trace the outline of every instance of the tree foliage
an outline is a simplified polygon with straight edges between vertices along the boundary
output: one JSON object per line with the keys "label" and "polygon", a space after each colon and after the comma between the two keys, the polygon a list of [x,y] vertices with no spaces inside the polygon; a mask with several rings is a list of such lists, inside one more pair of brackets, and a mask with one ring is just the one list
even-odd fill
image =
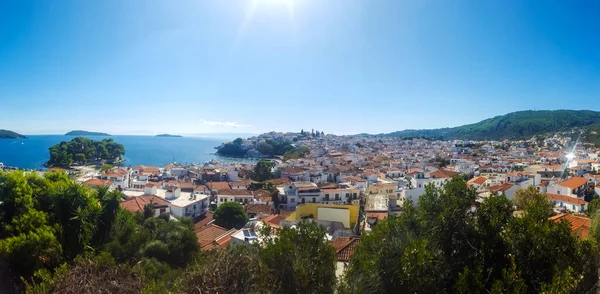
{"label": "tree foliage", "polygon": [[300,146],[294,150],[288,151],[283,154],[283,159],[285,160],[301,158],[305,157],[310,154],[310,150],[308,147],[304,146]]}
{"label": "tree foliage", "polygon": [[114,161],[120,159],[125,153],[124,146],[114,141],[110,138],[97,141],[82,137],[77,137],[68,142],[64,141],[49,148],[50,158],[47,164],[50,166],[60,166],[65,167],[70,166],[75,163],[80,164],[86,164],[94,161],[101,160]]}
{"label": "tree foliage", "polygon": [[275,165],[275,163],[271,161],[267,160],[260,160],[255,166],[253,170],[250,175],[250,177],[254,180],[259,182],[263,182],[265,181],[273,178],[273,174],[272,170]]}
{"label": "tree foliage", "polygon": [[571,233],[569,224],[565,222],[557,223],[549,220],[551,203],[535,189],[527,190],[523,217],[513,217],[513,204],[504,196],[490,196],[475,210],[473,205],[477,194],[473,189],[467,188],[464,179],[456,177],[442,188],[427,187],[425,195],[421,197],[417,208],[405,203],[402,214],[378,223],[370,235],[364,236],[358,246],[342,281],[341,291],[349,293],[442,293],[451,292],[484,293],[565,292],[584,292],[593,289],[598,279],[597,274],[599,255],[595,241],[580,241]]}
{"label": "tree foliage", "polygon": [[261,233],[265,237],[264,248],[260,251],[260,255],[267,269],[270,284],[276,293],[333,293],[335,288],[335,250],[327,242],[325,230],[314,222],[304,221],[298,225],[297,229],[291,228],[283,228],[278,230],[276,235],[272,234],[272,228],[267,225]]}
{"label": "tree foliage", "polygon": [[234,202],[225,202],[218,207],[213,216],[216,224],[225,228],[230,229],[234,228],[239,229],[243,227],[247,223],[248,219],[243,207],[241,204]]}

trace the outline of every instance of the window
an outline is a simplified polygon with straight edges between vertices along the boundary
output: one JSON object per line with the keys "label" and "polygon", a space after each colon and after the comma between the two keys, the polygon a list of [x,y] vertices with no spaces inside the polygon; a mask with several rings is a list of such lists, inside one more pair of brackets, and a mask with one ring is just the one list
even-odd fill
{"label": "window", "polygon": [[294,198],[290,198],[290,202],[293,203],[295,203],[295,199]]}
{"label": "window", "polygon": [[312,199],[313,204],[314,203],[316,203],[316,199],[314,196]]}
{"label": "window", "polygon": [[161,214],[166,212],[166,208],[161,208],[160,211]]}
{"label": "window", "polygon": [[357,193],[353,193],[353,197],[356,198],[357,197]]}

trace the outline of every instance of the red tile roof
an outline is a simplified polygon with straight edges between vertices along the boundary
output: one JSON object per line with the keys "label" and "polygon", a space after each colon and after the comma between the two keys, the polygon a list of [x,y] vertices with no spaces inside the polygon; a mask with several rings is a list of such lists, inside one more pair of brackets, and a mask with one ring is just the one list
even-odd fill
{"label": "red tile roof", "polygon": [[583,204],[587,204],[588,202],[584,200],[575,197],[565,196],[566,195],[551,194],[547,193],[549,194],[546,194],[548,199],[560,201],[567,203],[579,205]]}
{"label": "red tile roof", "polygon": [[86,181],[82,184],[93,187],[108,186],[112,186],[114,183],[112,181],[108,180],[95,179],[91,179]]}
{"label": "red tile roof", "polygon": [[195,231],[199,230],[203,227],[205,226],[213,220],[213,213],[209,211],[193,226],[195,227]]}
{"label": "red tile roof", "polygon": [[282,218],[283,219],[285,219],[291,215],[294,211],[288,210],[281,210],[280,209],[279,214]]}
{"label": "red tile roof", "polygon": [[280,221],[283,219],[281,215],[270,215],[262,219],[263,222],[275,228],[281,228]]}
{"label": "red tile roof", "polygon": [[300,168],[285,168],[287,169],[283,169],[281,173],[290,174],[299,174],[304,173],[304,170]]}
{"label": "red tile roof", "polygon": [[281,185],[287,185],[292,182],[291,181],[289,178],[277,178],[279,179],[275,179],[267,180],[266,182],[276,186]]}
{"label": "red tile roof", "polygon": [[328,242],[335,248],[337,256],[339,262],[349,262],[356,248],[360,243],[360,239],[358,238],[342,237],[338,237]]}
{"label": "red tile roof", "polygon": [[428,175],[433,178],[452,178],[455,176],[459,175],[460,173],[457,172],[444,169],[438,169],[438,170],[431,172]]}
{"label": "red tile roof", "polygon": [[246,213],[261,214],[271,214],[273,210],[272,206],[267,204],[246,204],[245,209]]}
{"label": "red tile roof", "polygon": [[227,189],[225,190],[219,190],[218,194],[220,195],[237,196],[253,196],[253,192],[248,190],[241,190]]}
{"label": "red tile roof", "polygon": [[383,220],[387,218],[388,216],[388,212],[367,212],[366,215],[367,218],[376,218],[379,220]]}
{"label": "red tile roof", "polygon": [[227,236],[229,233],[229,237],[231,232],[236,230],[228,230],[224,228],[217,225],[211,223],[207,225],[196,230],[195,231],[198,241],[202,250],[210,250],[218,246],[217,240]]}
{"label": "red tile roof", "polygon": [[120,203],[121,208],[127,210],[131,212],[143,212],[144,208],[147,204],[152,203],[154,208],[157,208],[163,206],[168,206],[170,203],[166,200],[157,196],[133,196],[126,200]]}
{"label": "red tile roof", "polygon": [[571,189],[576,189],[581,186],[586,184],[588,181],[586,178],[582,177],[572,177],[568,179],[560,182],[559,185],[570,188]]}
{"label": "red tile roof", "polygon": [[504,184],[493,186],[488,189],[493,192],[498,192],[502,193],[507,191],[513,187],[515,186],[515,184],[509,183],[504,183]]}
{"label": "red tile roof", "polygon": [[218,190],[218,191],[222,190],[226,190],[231,189],[231,188],[227,182],[210,182],[209,181],[208,186],[211,190]]}
{"label": "red tile roof", "polygon": [[472,184],[472,183],[480,185],[484,184],[488,179],[485,177],[481,176],[472,179],[467,182],[467,183]]}
{"label": "red tile roof", "polygon": [[577,234],[580,239],[586,239],[589,233],[591,226],[591,219],[586,217],[576,216],[572,214],[560,214],[549,218],[549,220],[556,222],[560,222],[561,220],[565,220],[569,222],[571,226],[571,231]]}

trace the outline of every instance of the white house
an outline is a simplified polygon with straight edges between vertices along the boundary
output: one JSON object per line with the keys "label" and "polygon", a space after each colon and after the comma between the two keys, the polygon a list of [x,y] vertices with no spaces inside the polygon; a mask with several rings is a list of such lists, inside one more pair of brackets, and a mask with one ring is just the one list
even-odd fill
{"label": "white house", "polygon": [[230,185],[232,190],[248,190],[248,189],[252,183],[252,181],[250,180],[244,180],[240,181],[232,182]]}
{"label": "white house", "polygon": [[219,190],[217,197],[217,205],[220,205],[226,202],[235,202],[245,204],[253,202],[254,198],[253,192],[248,190],[238,190],[230,189],[228,190]]}
{"label": "white house", "polygon": [[558,183],[550,182],[547,188],[547,193],[553,194],[564,195],[575,197],[581,197],[589,180],[583,177],[572,177],[562,181]]}
{"label": "white house", "polygon": [[490,187],[489,188],[490,193],[497,195],[501,195],[503,192],[508,199],[513,199],[515,195],[516,191],[517,191],[522,188],[518,185],[514,183],[505,183],[503,184]]}
{"label": "white house", "polygon": [[104,180],[108,180],[113,182],[117,188],[122,189],[130,188],[129,187],[129,181],[131,172],[132,171],[124,169],[118,168],[117,169],[113,169],[99,176],[100,179]]}
{"label": "white house", "polygon": [[586,211],[588,204],[585,200],[574,197],[556,194],[546,194],[548,199],[553,202],[556,208],[561,209],[565,209],[574,212],[578,212],[582,213]]}
{"label": "white house", "polygon": [[183,192],[181,192],[177,198],[170,200],[170,211],[173,216],[178,217],[188,217],[195,218],[203,215],[207,212],[210,202],[210,197],[207,195],[201,195]]}
{"label": "white house", "polygon": [[281,171],[281,177],[284,178],[288,178],[292,180],[293,181],[308,181],[310,176],[308,171],[306,171],[300,168],[294,168],[286,168]]}

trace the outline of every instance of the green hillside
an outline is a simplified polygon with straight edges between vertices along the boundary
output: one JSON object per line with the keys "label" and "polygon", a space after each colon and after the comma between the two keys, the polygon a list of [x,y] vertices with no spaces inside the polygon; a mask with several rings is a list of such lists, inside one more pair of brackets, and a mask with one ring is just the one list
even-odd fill
{"label": "green hillside", "polygon": [[26,138],[26,137],[22,135],[12,131],[0,129],[0,139],[9,139],[22,138]]}
{"label": "green hillside", "polygon": [[584,110],[557,110],[553,111],[523,111],[515,112],[481,121],[477,123],[451,128],[423,130],[406,130],[380,135],[395,137],[422,137],[445,140],[452,139],[479,140],[494,140],[526,138],[536,135],[570,130],[574,128],[590,127],[600,125],[600,112]]}

